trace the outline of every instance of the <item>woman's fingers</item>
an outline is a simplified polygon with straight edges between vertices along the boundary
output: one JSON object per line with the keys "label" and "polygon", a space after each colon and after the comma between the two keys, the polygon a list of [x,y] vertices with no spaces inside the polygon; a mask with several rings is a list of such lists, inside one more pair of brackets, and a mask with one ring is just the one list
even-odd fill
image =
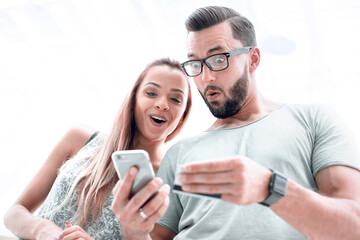
{"label": "woman's fingers", "polygon": [[150,222],[155,222],[161,218],[165,212],[167,208],[169,203],[169,199],[168,195],[170,191],[170,189],[169,185],[165,184],[161,188],[153,199],[147,204],[142,208],[142,210],[145,214],[147,216],[146,220]]}
{"label": "woman's fingers", "polygon": [[133,208],[134,210],[136,209],[140,209],[148,200],[150,198],[157,192],[162,185],[163,182],[162,179],[157,177],[153,179],[143,188],[132,197],[129,202],[129,207]]}
{"label": "woman's fingers", "polygon": [[81,227],[76,225],[74,226],[70,225],[72,224],[68,222],[66,222],[65,227],[66,225],[66,229],[63,231],[61,240],[72,240],[77,239],[92,240],[91,236],[86,232]]}
{"label": "woman's fingers", "polygon": [[131,167],[125,176],[124,180],[119,180],[113,190],[114,199],[112,205],[112,209],[115,214],[118,215],[122,208],[124,208],[128,201],[133,183],[138,172],[138,169],[135,167]]}

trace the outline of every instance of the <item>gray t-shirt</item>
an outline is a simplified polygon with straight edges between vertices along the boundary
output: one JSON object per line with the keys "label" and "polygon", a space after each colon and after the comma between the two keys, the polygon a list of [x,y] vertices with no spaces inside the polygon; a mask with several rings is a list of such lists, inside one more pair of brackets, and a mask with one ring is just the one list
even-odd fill
{"label": "gray t-shirt", "polygon": [[[58,226],[63,229],[65,228],[65,222],[70,221],[76,211],[76,207],[70,207],[76,203],[76,198],[71,199],[63,204],[64,200],[68,193],[76,177],[86,165],[90,163],[89,157],[95,154],[105,137],[103,134],[99,134],[82,148],[76,156],[68,161],[62,166],[56,179],[48,195],[39,211],[38,216],[52,221]],[[122,239],[120,225],[118,220],[111,209],[111,205],[113,200],[113,194],[108,194],[102,213],[98,217],[94,224],[91,225],[84,229],[93,239],[104,240],[109,240]]]}
{"label": "gray t-shirt", "polygon": [[[207,131],[203,132],[196,136],[181,141],[171,147],[166,154],[157,175],[172,187],[177,166],[187,163],[241,155],[249,157],[264,166],[282,173],[304,187],[315,191],[318,189],[315,180],[315,176],[318,171],[331,165],[343,165],[352,167],[360,170],[360,162],[356,144],[343,123],[328,107],[316,105],[292,105],[286,104],[264,117],[254,122],[240,127]],[[157,223],[177,233],[176,239],[288,239],[304,239],[305,237],[275,214],[271,209],[256,203],[244,206],[235,205],[221,200],[212,200],[184,195],[180,195],[170,192],[170,205],[165,215]]]}

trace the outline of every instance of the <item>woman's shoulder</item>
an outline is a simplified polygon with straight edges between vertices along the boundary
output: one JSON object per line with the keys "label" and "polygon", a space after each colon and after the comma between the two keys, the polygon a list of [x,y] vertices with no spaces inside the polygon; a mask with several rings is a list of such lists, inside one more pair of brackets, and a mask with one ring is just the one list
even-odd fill
{"label": "woman's shoulder", "polygon": [[81,126],[74,126],[70,128],[69,128],[67,132],[65,133],[64,138],[64,143],[70,146],[73,150],[75,154],[84,146],[86,145],[86,144],[96,132],[92,129]]}
{"label": "woman's shoulder", "polygon": [[80,126],[75,126],[70,128],[67,131],[60,140],[57,145],[60,148],[67,153],[67,159],[69,159],[73,157],[85,146],[89,144],[89,142],[93,140],[93,139],[100,133],[88,127]]}

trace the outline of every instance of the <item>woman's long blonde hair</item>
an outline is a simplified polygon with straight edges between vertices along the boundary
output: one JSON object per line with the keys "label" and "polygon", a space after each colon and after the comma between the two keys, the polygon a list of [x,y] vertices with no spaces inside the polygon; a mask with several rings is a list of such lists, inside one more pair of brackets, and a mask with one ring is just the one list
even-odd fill
{"label": "woman's long blonde hair", "polygon": [[[96,154],[91,157],[91,162],[79,175],[76,179],[70,191],[71,197],[78,193],[77,204],[77,211],[73,218],[79,226],[84,227],[89,224],[88,220],[91,219],[91,224],[94,223],[104,206],[107,197],[111,192],[118,179],[116,172],[111,160],[111,155],[114,151],[131,149],[136,129],[134,113],[136,102],[136,94],[140,85],[151,67],[164,65],[174,69],[178,69],[183,72],[181,65],[177,61],[166,58],[162,58],[149,64],[139,76],[130,93],[123,103],[118,113],[110,133]],[[174,131],[166,138],[165,142],[169,141],[179,134],[188,118],[191,109],[192,101],[189,81],[188,84],[188,96],[186,108],[180,121]]]}

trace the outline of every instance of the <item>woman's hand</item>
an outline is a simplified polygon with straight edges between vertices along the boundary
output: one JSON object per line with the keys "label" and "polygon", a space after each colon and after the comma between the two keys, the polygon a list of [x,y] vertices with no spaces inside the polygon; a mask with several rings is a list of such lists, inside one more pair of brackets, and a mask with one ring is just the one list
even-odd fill
{"label": "woman's hand", "polygon": [[35,236],[37,240],[47,240],[52,239],[56,240],[63,230],[51,221],[43,219],[41,219],[36,223],[35,228]]}
{"label": "woman's hand", "polygon": [[[129,200],[132,185],[138,171],[135,167],[131,167],[123,180],[118,182],[113,190],[114,200],[112,204],[112,209],[116,216],[120,221],[122,232],[124,239],[149,239],[149,234],[153,229],[156,222],[158,220],[163,216],[169,204],[169,199],[168,195],[171,188],[166,184],[161,187],[163,181],[159,178],[156,178],[151,181],[142,189]],[[146,200],[150,198],[155,192],[157,192],[156,196],[146,203]]]}
{"label": "woman's hand", "polygon": [[58,240],[71,240],[75,239],[88,240],[93,240],[88,233],[84,231],[81,227],[76,225],[74,226],[70,225],[72,224],[68,222],[66,222],[66,229],[59,235]]}

